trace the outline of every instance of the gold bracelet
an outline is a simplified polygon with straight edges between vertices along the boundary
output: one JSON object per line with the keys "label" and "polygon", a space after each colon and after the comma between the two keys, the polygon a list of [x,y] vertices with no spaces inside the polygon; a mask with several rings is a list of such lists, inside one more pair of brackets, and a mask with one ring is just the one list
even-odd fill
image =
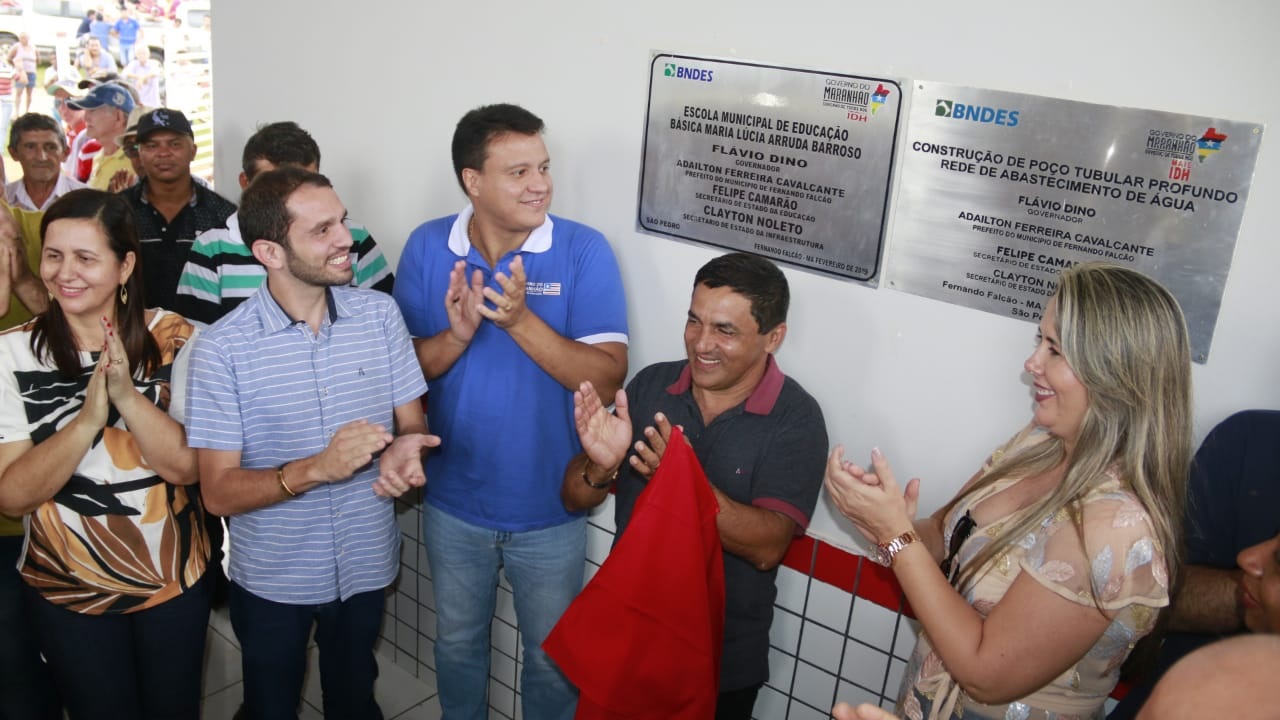
{"label": "gold bracelet", "polygon": [[284,474],[284,469],[285,465],[281,465],[276,470],[276,477],[281,488],[291,497],[296,497],[298,494],[289,488],[285,481]]}
{"label": "gold bracelet", "polygon": [[603,483],[598,484],[591,481],[588,475],[588,470],[593,461],[588,457],[584,463],[581,475],[583,482],[590,487],[597,490],[608,488],[617,478],[620,468],[615,470],[609,478]]}

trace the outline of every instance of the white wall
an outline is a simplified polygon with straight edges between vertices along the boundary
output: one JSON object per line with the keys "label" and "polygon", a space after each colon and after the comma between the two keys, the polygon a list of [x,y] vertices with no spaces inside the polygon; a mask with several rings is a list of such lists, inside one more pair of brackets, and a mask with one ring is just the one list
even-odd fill
{"label": "white wall", "polygon": [[[296,0],[217,0],[214,32],[217,181],[224,193],[233,188],[242,144],[257,123],[292,118],[313,132],[323,148],[323,164],[355,218],[367,225],[394,261],[409,231],[423,220],[459,210],[464,200],[453,179],[448,147],[455,120],[473,106],[503,100],[525,105],[546,120],[557,190],[553,211],[598,227],[609,237],[620,260],[630,308],[632,369],[682,355],[680,333],[694,271],[719,251],[636,233],[635,212],[650,53],[658,51],[741,59],[827,71],[929,80],[1111,104],[1266,123],[1280,118],[1274,31],[1280,27],[1280,5],[1269,0],[1123,2],[1091,0],[1052,4],[1010,0],[977,3],[719,0],[620,2],[575,0],[342,4]],[[793,297],[789,336],[778,360],[822,402],[831,436],[864,460],[874,444],[883,449],[901,473],[925,478],[929,510],[972,473],[991,448],[1028,420],[1032,402],[1020,367],[1032,344],[1033,325],[883,289],[876,290],[789,268]],[[1195,367],[1198,436],[1235,409],[1280,406],[1279,246],[1272,234],[1280,224],[1280,154],[1264,139],[1208,365]],[[821,508],[815,531],[843,544],[850,541]]]}

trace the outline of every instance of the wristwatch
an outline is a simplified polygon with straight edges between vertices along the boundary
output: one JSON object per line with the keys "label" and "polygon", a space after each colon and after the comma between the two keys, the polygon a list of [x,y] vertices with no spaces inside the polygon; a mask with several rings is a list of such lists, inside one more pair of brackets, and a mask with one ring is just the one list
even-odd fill
{"label": "wristwatch", "polygon": [[887,542],[875,546],[871,560],[885,567],[891,567],[898,553],[911,544],[920,540],[919,535],[913,530],[909,530]]}

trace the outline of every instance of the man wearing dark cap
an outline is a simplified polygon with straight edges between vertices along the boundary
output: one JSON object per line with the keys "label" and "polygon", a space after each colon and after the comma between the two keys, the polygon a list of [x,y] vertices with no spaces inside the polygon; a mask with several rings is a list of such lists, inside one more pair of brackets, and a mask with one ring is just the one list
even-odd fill
{"label": "man wearing dark cap", "polygon": [[193,240],[199,233],[214,227],[221,227],[235,210],[235,205],[193,179],[189,168],[197,152],[192,127],[184,114],[177,110],[162,108],[146,113],[138,122],[136,138],[138,156],[145,174],[141,182],[120,192],[133,207],[142,248],[142,269],[148,307],[173,308],[175,300],[177,283]]}
{"label": "man wearing dark cap", "polygon": [[107,190],[112,177],[118,170],[130,170],[132,165],[115,139],[126,130],[129,115],[135,107],[135,101],[131,93],[121,85],[109,83],[95,86],[82,98],[69,101],[67,106],[85,111],[85,134],[101,143],[101,151],[94,159],[88,182],[89,186],[101,190]]}

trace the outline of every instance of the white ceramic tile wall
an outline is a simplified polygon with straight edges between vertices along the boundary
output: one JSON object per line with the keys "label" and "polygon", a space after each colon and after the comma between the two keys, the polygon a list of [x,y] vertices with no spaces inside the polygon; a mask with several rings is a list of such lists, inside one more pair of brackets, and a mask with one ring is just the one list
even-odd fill
{"label": "white ceramic tile wall", "polygon": [[[770,678],[756,702],[755,717],[765,720],[805,720],[825,718],[833,701],[869,702],[892,708],[916,634],[914,621],[869,600],[853,597],[850,588],[833,586],[790,567],[780,567],[774,623],[770,633]],[[388,604],[389,621],[383,626],[384,651],[397,665],[434,684],[435,599],[424,550],[419,542],[421,510],[401,502],[397,519],[405,541],[398,587]],[[519,720],[519,636],[509,584],[503,578],[497,597],[497,611],[491,629],[490,717]],[[612,499],[590,515],[587,533],[588,579],[605,559],[613,541]]]}

